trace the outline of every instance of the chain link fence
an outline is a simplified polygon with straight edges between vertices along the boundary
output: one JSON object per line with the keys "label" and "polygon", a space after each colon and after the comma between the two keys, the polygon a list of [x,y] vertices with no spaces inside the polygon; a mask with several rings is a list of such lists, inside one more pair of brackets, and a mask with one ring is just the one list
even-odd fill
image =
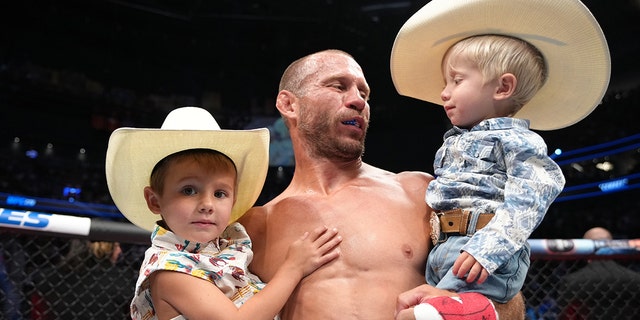
{"label": "chain link fence", "polygon": [[37,320],[78,319],[129,319],[129,302],[131,301],[139,267],[148,245],[90,241],[89,240],[18,233],[12,230],[0,230],[0,301],[2,301],[2,319],[12,320],[23,319]]}
{"label": "chain link fence", "polygon": [[[20,229],[0,228],[0,297],[2,312],[1,319],[28,319],[32,320],[73,319],[129,319],[129,303],[132,298],[137,274],[148,244],[136,243],[91,241],[85,238],[51,236],[45,233],[35,233]],[[603,257],[590,256],[588,261],[583,256],[561,255],[533,259],[526,283],[522,291],[526,298],[527,319],[637,319],[640,314],[639,300],[640,296],[640,254]]]}
{"label": "chain link fence", "polygon": [[558,260],[552,259],[533,259],[523,291],[526,300],[527,320],[555,320],[626,319],[631,320],[640,319],[640,257],[635,255],[627,257],[623,256],[607,257],[588,257],[591,259],[582,259],[578,256],[570,257],[564,257]]}

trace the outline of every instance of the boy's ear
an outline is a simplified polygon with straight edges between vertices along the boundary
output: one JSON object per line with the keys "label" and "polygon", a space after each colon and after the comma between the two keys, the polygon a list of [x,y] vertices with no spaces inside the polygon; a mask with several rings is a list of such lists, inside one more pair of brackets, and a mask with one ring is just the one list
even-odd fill
{"label": "boy's ear", "polygon": [[513,94],[515,90],[517,84],[517,80],[514,74],[508,73],[504,73],[498,80],[498,86],[493,98],[497,100],[504,100],[510,98]]}
{"label": "boy's ear", "polygon": [[148,208],[155,214],[161,215],[161,208],[157,194],[148,186],[144,188],[144,195]]}

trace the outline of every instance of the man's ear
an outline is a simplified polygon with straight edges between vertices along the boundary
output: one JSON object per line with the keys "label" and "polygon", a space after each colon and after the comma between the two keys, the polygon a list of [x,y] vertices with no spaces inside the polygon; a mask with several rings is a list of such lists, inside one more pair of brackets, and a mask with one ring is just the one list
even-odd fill
{"label": "man's ear", "polygon": [[144,188],[144,195],[148,208],[155,214],[161,215],[161,208],[157,194],[148,186]]}
{"label": "man's ear", "polygon": [[291,113],[295,112],[294,103],[296,99],[295,95],[289,91],[285,90],[281,90],[278,94],[276,100],[276,107],[280,113],[287,116]]}
{"label": "man's ear", "polygon": [[514,74],[508,73],[504,73],[498,80],[498,86],[493,98],[497,100],[504,100],[510,98],[513,94],[515,90],[517,84],[517,80]]}
{"label": "man's ear", "polygon": [[296,123],[295,118],[297,118],[297,104],[298,98],[291,92],[287,90],[281,90],[278,94],[276,100],[276,107],[284,119],[288,120],[288,123]]}

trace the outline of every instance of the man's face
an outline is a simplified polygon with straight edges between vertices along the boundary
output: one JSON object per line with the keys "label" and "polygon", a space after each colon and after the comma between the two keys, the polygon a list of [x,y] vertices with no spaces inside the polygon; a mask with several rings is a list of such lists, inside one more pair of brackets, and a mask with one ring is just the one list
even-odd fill
{"label": "man's face", "polygon": [[368,102],[370,90],[360,66],[352,59],[342,54],[324,54],[317,57],[315,62],[316,68],[315,72],[305,79],[303,86],[305,94],[299,98],[299,117],[298,128],[301,134],[308,142],[308,146],[313,154],[320,157],[344,160],[352,160],[361,157],[364,151],[364,143],[369,123],[370,109]]}

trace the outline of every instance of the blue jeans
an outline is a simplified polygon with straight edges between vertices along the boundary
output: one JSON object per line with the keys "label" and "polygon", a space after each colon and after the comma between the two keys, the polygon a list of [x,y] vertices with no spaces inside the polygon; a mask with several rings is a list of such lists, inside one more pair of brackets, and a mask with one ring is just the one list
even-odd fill
{"label": "blue jeans", "polygon": [[429,254],[427,262],[426,275],[427,283],[438,288],[458,292],[478,292],[493,300],[501,303],[505,303],[513,298],[521,289],[524,283],[530,264],[530,248],[528,243],[521,249],[512,256],[491,275],[487,279],[483,284],[479,285],[475,282],[471,283],[467,283],[464,278],[459,278],[453,275],[452,268],[455,261],[460,254],[462,246],[467,243],[470,237],[466,236],[451,236],[446,241],[435,246]]}

